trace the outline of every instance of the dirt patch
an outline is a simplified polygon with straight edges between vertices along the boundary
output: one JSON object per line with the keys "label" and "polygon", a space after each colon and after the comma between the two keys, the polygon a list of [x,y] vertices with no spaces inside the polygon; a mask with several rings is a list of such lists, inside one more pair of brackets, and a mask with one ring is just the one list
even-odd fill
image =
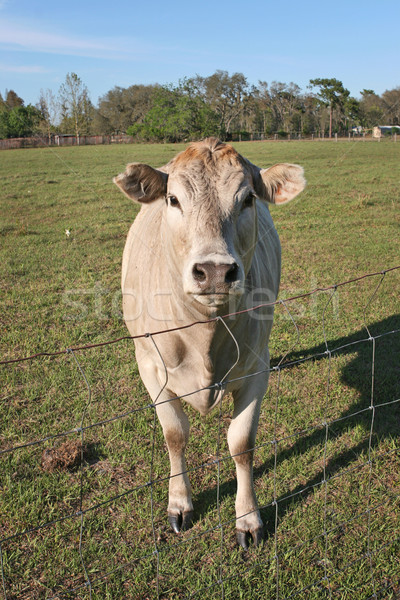
{"label": "dirt patch", "polygon": [[41,461],[41,466],[44,471],[51,472],[58,470],[74,470],[81,464],[82,456],[82,449],[85,454],[86,448],[82,446],[82,442],[79,440],[67,440],[59,446],[43,450]]}

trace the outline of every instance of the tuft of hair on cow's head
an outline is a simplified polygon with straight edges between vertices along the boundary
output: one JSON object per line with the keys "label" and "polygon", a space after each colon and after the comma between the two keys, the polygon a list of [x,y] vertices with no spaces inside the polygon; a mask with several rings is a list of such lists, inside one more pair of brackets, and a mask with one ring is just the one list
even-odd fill
{"label": "tuft of hair on cow's head", "polygon": [[151,202],[165,196],[167,189],[167,185],[168,175],[161,171],[153,168],[148,165],[139,163],[132,163],[127,165],[125,172],[113,178],[113,182],[118,186],[125,195],[136,202],[145,203]]}
{"label": "tuft of hair on cow's head", "polygon": [[296,164],[280,163],[269,168],[260,170],[257,177],[255,177],[255,187],[259,197],[271,203],[279,205],[287,203],[297,196],[306,186],[306,181],[304,177],[304,171],[302,167]]}

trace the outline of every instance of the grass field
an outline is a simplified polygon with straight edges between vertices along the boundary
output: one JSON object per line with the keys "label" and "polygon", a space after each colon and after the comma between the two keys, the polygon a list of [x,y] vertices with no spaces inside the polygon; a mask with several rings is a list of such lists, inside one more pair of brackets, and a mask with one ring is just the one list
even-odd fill
{"label": "grass field", "polygon": [[[220,461],[220,486],[216,458],[229,455],[225,435],[231,412],[229,399],[223,404],[221,421],[217,410],[204,419],[188,408],[192,437],[187,454],[196,511],[194,527],[178,537],[169,530],[166,514],[169,465],[161,432],[138,374],[131,340],[74,353],[90,387],[90,403],[87,385],[71,353],[0,366],[2,382],[0,456],[0,535],[4,598],[29,600],[39,598],[148,599],[214,598],[389,599],[400,598],[400,447],[400,394],[400,334],[380,335],[400,329],[400,270],[380,275],[339,288],[328,303],[331,294],[321,292],[277,307],[271,343],[272,363],[299,361],[294,365],[273,374],[262,411],[255,455],[255,484],[266,532],[264,545],[245,554],[236,548],[234,537],[234,468],[232,459]],[[110,181],[128,162],[141,161],[159,167],[185,146],[165,145],[136,145],[4,151],[0,154],[1,191],[0,252],[1,290],[1,360],[111,340],[127,334],[120,312],[120,266],[125,237],[137,210]],[[325,142],[261,142],[233,144],[243,155],[262,167],[282,161],[303,164],[308,182],[307,190],[289,205],[271,209],[283,246],[281,299],[400,265],[399,143]],[[128,413],[125,417],[84,430],[84,462],[73,456],[83,436],[74,429]],[[70,431],[69,435],[52,438],[32,446],[27,443]],[[325,356],[324,333],[330,350],[345,348]],[[48,466],[57,449],[65,455]],[[85,585],[85,569],[93,588]]]}

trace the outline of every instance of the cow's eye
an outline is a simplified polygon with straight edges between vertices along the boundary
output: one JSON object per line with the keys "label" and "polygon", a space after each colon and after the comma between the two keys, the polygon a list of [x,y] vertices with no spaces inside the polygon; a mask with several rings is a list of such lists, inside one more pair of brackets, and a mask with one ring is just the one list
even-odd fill
{"label": "cow's eye", "polygon": [[255,197],[253,193],[249,193],[248,195],[243,202],[242,207],[243,209],[251,207],[254,205]]}
{"label": "cow's eye", "polygon": [[180,208],[180,204],[178,200],[175,196],[168,196],[167,199],[167,201],[170,206]]}

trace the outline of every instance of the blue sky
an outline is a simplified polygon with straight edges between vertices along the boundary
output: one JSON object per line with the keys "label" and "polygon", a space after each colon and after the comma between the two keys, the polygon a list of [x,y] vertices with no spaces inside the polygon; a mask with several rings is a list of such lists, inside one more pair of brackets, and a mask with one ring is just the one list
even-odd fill
{"label": "blue sky", "polygon": [[28,103],[37,103],[41,88],[50,88],[56,93],[68,72],[75,72],[89,88],[93,102],[116,85],[124,87],[137,83],[177,83],[180,78],[197,74],[207,76],[219,69],[244,73],[250,83],[280,81],[288,83],[292,81],[305,88],[311,77],[337,77],[357,98],[363,88],[372,88],[378,93],[400,86],[400,0],[294,1],[246,0],[203,0],[199,3],[187,0],[76,1],[0,0],[0,92],[4,95],[5,89],[13,89]]}

